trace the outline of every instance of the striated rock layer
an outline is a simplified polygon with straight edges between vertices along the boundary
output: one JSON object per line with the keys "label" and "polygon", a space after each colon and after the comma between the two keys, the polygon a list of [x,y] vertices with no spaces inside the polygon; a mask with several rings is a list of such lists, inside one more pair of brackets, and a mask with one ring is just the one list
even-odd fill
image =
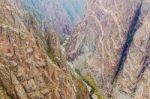
{"label": "striated rock layer", "polygon": [[93,0],[89,0],[87,7],[85,16],[83,20],[77,25],[69,40],[66,48],[68,60],[73,64],[75,68],[79,69],[82,74],[86,76],[88,74],[92,75],[98,87],[105,98],[122,99],[150,99],[150,70],[149,72],[150,54],[149,55],[150,49],[149,50],[150,40],[150,4],[149,0]]}
{"label": "striated rock layer", "polygon": [[[38,24],[34,18],[31,13],[23,12],[16,7],[18,6],[10,6],[7,0],[0,0],[0,99],[9,99],[9,97],[13,99],[89,99],[89,93],[87,89],[81,80],[72,74],[70,72],[67,67],[64,59],[62,59],[63,56],[60,51],[60,45],[57,40],[58,40],[55,32],[51,32],[50,30],[45,31],[46,37],[42,35],[41,31],[38,31]],[[7,98],[6,94],[9,96]]]}

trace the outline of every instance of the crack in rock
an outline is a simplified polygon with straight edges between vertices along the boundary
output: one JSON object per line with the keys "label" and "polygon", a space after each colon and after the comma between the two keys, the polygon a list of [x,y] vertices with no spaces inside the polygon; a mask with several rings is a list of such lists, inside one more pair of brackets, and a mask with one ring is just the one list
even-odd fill
{"label": "crack in rock", "polygon": [[135,34],[138,28],[138,26],[137,26],[139,22],[139,17],[141,14],[141,9],[143,1],[142,1],[140,5],[135,12],[135,14],[131,22],[131,24],[128,31],[126,41],[125,39],[125,43],[124,43],[122,48],[120,57],[115,69],[114,76],[112,80],[112,83],[114,83],[114,82],[117,78],[120,72],[123,68],[124,63],[126,60],[130,46],[133,40]]}

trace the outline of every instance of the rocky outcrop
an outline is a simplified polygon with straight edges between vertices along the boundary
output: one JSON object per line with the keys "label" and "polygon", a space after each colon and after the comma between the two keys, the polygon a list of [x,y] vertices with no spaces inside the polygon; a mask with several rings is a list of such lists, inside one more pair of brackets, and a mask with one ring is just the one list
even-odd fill
{"label": "rocky outcrop", "polygon": [[[72,74],[70,72],[67,68],[65,70],[59,67],[62,67],[67,65],[64,62],[63,66],[57,62],[56,63],[47,55],[47,52],[44,47],[51,46],[49,47],[53,50],[48,53],[48,55],[52,54],[55,58],[59,59],[60,58],[59,47],[60,46],[57,42],[56,36],[52,37],[51,38],[52,35],[46,33],[48,38],[47,40],[43,35],[39,36],[38,26],[36,22],[36,20],[34,20],[30,17],[23,17],[26,13],[27,12],[23,12],[16,7],[18,6],[12,6],[6,1],[8,0],[1,0],[0,3],[0,81],[0,85],[4,90],[3,92],[8,94],[12,99],[88,99],[89,97],[89,93],[86,87],[82,81],[78,78]],[[58,45],[56,46],[58,47],[50,47],[53,46],[53,42]],[[0,99],[1,97],[1,88],[0,90]],[[32,24],[27,24],[27,22],[29,22]],[[47,41],[51,41],[48,44]],[[40,38],[44,38],[43,40]],[[28,19],[23,19],[26,18]],[[45,45],[40,45],[43,44]]]}
{"label": "rocky outcrop", "polygon": [[80,70],[82,74],[86,76],[87,74],[91,74],[97,84],[97,86],[101,91],[104,97],[108,98],[110,97],[114,99],[150,99],[149,89],[150,91],[149,84],[149,60],[149,43],[150,29],[149,25],[150,19],[149,21],[150,2],[147,0],[121,0],[123,1],[117,0],[89,0],[86,11],[86,14],[83,20],[77,25],[75,30],[71,35],[70,39],[66,48],[68,60],[74,65],[74,67]]}

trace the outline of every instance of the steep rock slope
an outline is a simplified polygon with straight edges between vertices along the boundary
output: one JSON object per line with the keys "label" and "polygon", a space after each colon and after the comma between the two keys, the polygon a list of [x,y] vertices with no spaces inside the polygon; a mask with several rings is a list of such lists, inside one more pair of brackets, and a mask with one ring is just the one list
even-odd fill
{"label": "steep rock slope", "polygon": [[80,21],[84,14],[84,12],[87,0],[69,0],[71,1],[65,0],[21,0],[17,1],[13,0],[8,0],[12,3],[10,4],[18,4],[23,8],[27,10],[32,12],[34,16],[35,17],[39,20],[40,20],[41,23],[45,23],[46,22],[48,26],[49,26],[55,30],[55,31],[60,34],[58,36],[61,38],[70,33],[72,30],[75,24]]}
{"label": "steep rock slope", "polygon": [[[52,46],[51,48],[54,54],[50,52],[48,53],[49,55],[54,55],[54,58],[59,57],[57,53],[58,51],[59,53],[59,47],[53,47],[51,43],[47,43],[47,41],[53,42],[57,44],[57,46],[60,46],[58,45],[56,37],[49,36],[50,32],[46,33],[49,38],[41,37],[42,35],[41,34],[39,38],[38,28],[35,19],[33,22],[32,17],[31,13],[29,15],[24,12],[23,12],[16,7],[18,6],[12,6],[6,1],[8,0],[1,0],[0,3],[0,88],[0,98],[5,99],[7,99],[7,96],[2,93],[8,94],[12,99],[88,99],[89,97],[87,89],[83,83],[80,79],[78,79],[69,72],[66,66],[66,69],[61,68],[61,64],[57,62],[55,63],[47,54],[47,50],[44,49],[48,46]],[[54,32],[51,33],[55,36]],[[1,94],[5,95],[1,97]],[[44,38],[43,40],[40,38]],[[30,19],[25,19],[28,18]],[[31,23],[30,25],[28,24]],[[40,45],[43,44],[45,45]],[[57,65],[59,64],[60,66]]]}
{"label": "steep rock slope", "polygon": [[74,67],[80,70],[81,74],[87,77],[87,75],[92,75],[98,87],[106,98],[110,97],[114,99],[150,99],[150,89],[149,84],[150,86],[149,78],[150,80],[149,71],[149,49],[150,23],[149,25],[150,19],[149,20],[150,10],[150,4],[149,0],[121,0],[123,1],[117,0],[89,0],[86,11],[86,14],[84,18],[76,27],[69,40],[66,48],[68,60],[74,65]]}

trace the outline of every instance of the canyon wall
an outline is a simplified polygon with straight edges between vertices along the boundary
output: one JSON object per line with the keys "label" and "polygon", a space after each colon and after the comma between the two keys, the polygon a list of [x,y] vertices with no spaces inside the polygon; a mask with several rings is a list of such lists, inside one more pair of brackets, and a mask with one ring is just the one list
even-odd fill
{"label": "canyon wall", "polygon": [[149,43],[150,35],[150,23],[149,25],[150,20],[149,15],[150,17],[150,4],[149,0],[107,0],[90,0],[88,3],[85,16],[80,23],[76,25],[76,27],[71,35],[70,39],[66,48],[68,60],[73,64],[75,68],[79,70],[86,78],[90,74],[94,79],[97,84],[97,86],[101,91],[105,98],[122,99],[150,99],[150,89],[149,87],[150,83],[149,79],[150,79],[149,65],[150,59],[149,53],[149,49],[150,41]]}
{"label": "canyon wall", "polygon": [[34,17],[36,17],[40,22],[42,28],[46,23],[46,26],[48,26],[55,30],[55,31],[60,34],[58,35],[61,40],[64,39],[61,37],[67,36],[73,29],[75,24],[79,22],[83,16],[84,14],[85,7],[87,3],[87,0],[70,0],[72,1],[64,0],[18,0],[9,0],[11,4],[17,5],[19,4],[21,8],[22,10],[22,8],[29,11],[33,13]]}
{"label": "canyon wall", "polygon": [[1,0],[0,3],[0,98],[7,99],[58,99],[133,99],[150,99],[150,73],[149,69],[150,63],[150,0]]}
{"label": "canyon wall", "polygon": [[[55,32],[47,28],[47,33],[43,33],[39,30],[38,23],[31,13],[20,10],[17,6],[11,6],[7,0],[1,0],[0,3],[0,99],[89,99],[89,93],[87,88],[80,78],[75,75],[71,70],[67,68],[67,64],[65,63],[64,58],[60,57],[60,45]],[[45,34],[46,36],[39,35],[40,34]]]}

